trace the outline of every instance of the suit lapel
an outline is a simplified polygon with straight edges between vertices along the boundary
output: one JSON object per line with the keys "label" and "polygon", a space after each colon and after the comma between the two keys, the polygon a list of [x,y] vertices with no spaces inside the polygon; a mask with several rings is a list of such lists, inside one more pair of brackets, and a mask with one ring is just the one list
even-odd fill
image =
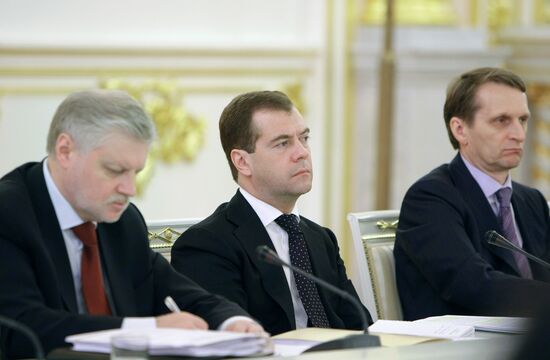
{"label": "suit lapel", "polygon": [[508,250],[488,244],[485,238],[486,232],[492,230],[502,233],[498,220],[482,190],[469,171],[459,155],[457,155],[450,164],[450,168],[453,180],[455,181],[456,185],[473,214],[478,226],[479,232],[479,241],[481,246],[494,255],[502,260],[518,274],[519,274],[515,260],[512,253]]}
{"label": "suit lapel", "polygon": [[[306,244],[308,249],[313,275],[327,281],[330,277],[329,269],[332,269],[327,258],[327,254],[323,246],[320,246],[319,241],[320,241],[319,234],[314,231],[301,219],[300,222],[300,228],[305,238]],[[325,309],[325,312],[331,321],[331,313],[328,299],[326,297],[325,290],[322,286],[317,286],[318,291]]]}
{"label": "suit lapel", "polygon": [[258,259],[256,247],[266,245],[275,251],[273,244],[265,228],[252,208],[238,191],[228,204],[227,216],[229,221],[236,225],[234,236],[241,242],[247,253],[250,260],[258,270],[261,276],[265,291],[279,304],[284,311],[292,328],[295,328],[295,320],[290,292],[283,269],[280,267],[268,264]]}
{"label": "suit lapel", "polygon": [[108,296],[112,307],[113,315],[136,315],[136,310],[135,301],[132,297],[133,291],[132,284],[125,275],[124,271],[128,271],[120,264],[119,256],[124,256],[124,251],[121,247],[124,242],[119,240],[124,238],[124,235],[120,233],[120,228],[112,224],[108,224],[100,223],[97,230],[103,271],[108,283]]}
{"label": "suit lapel", "polygon": [[318,239],[317,240],[318,235],[311,228],[306,225],[302,219],[300,221],[300,229],[304,235],[310,257],[310,261],[312,265],[313,274],[316,276],[320,276],[328,266],[324,261],[326,254],[322,246],[319,246]]}
{"label": "suit lapel", "polygon": [[42,168],[42,163],[38,163],[29,170],[28,174],[29,192],[33,199],[32,204],[41,204],[34,209],[40,229],[40,233],[45,247],[49,253],[51,260],[59,281],[58,285],[60,290],[61,296],[65,305],[70,312],[78,313],[78,308],[76,302],[74,283],[72,277],[72,272],[63,236],[46,185]]}
{"label": "suit lapel", "polygon": [[[529,220],[532,215],[533,217],[533,210],[529,208],[527,199],[525,199],[524,194],[520,191],[518,186],[515,185],[512,197],[512,204],[514,211],[514,216],[521,234],[524,249],[528,252],[534,254],[545,254],[546,245],[544,244],[545,236],[539,236],[532,226],[529,226]],[[534,278],[537,279],[542,276],[546,279],[548,275],[548,270],[540,266],[533,266],[534,263],[530,261]]]}

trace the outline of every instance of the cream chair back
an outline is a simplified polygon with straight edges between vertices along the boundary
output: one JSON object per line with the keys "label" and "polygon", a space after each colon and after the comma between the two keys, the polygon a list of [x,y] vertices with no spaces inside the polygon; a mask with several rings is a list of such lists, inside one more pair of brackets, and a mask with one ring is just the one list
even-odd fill
{"label": "cream chair back", "polygon": [[150,240],[150,247],[155,251],[160,253],[170,261],[171,248],[173,244],[181,234],[193,225],[201,221],[203,218],[188,218],[186,219],[178,219],[164,220],[148,221],[147,223],[149,242]]}
{"label": "cream chair back", "polygon": [[399,214],[399,210],[382,210],[347,214],[353,240],[355,271],[352,279],[361,299],[371,314],[373,320],[382,319],[402,320],[402,312],[395,279],[395,264],[393,254],[393,249]]}

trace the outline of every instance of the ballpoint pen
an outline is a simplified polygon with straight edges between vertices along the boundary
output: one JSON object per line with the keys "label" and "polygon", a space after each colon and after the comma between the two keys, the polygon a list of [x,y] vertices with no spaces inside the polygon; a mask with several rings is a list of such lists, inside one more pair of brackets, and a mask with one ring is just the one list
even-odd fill
{"label": "ballpoint pen", "polygon": [[181,312],[181,311],[177,304],[171,296],[167,296],[164,301],[165,304],[170,311],[174,313],[178,313]]}

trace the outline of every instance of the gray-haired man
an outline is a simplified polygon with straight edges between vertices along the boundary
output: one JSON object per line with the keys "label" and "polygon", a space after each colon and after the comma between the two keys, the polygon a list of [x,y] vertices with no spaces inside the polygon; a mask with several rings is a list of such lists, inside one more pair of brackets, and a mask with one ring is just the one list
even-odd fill
{"label": "gray-haired man", "polygon": [[[138,103],[125,93],[119,91],[98,90],[73,93],[60,105],[51,124],[47,146],[48,156],[42,163],[26,163],[0,179],[0,313],[27,325],[37,333],[46,351],[64,344],[65,337],[69,334],[120,327],[177,327],[193,329],[222,328],[226,330],[258,332],[264,331],[259,325],[248,318],[246,312],[232,303],[209,293],[172,269],[163,257],[149,249],[145,223],[139,211],[129,200],[135,193],[135,176],[144,166],[150,144],[155,135],[154,125]],[[31,356],[31,348],[22,337],[10,332],[2,334],[6,353],[10,358]],[[185,312],[171,314],[163,302],[170,294]]]}

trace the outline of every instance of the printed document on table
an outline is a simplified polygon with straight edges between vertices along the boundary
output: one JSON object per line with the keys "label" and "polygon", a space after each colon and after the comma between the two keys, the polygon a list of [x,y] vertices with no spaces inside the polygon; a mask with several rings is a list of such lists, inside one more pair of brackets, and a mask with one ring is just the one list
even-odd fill
{"label": "printed document on table", "polygon": [[474,326],[458,325],[442,322],[418,322],[390,320],[379,320],[369,327],[369,332],[373,334],[393,334],[419,336],[425,337],[447,339],[454,339],[472,337],[474,334]]}
{"label": "printed document on table", "polygon": [[247,356],[257,354],[268,354],[273,352],[271,340],[267,337],[251,334],[219,331],[201,330],[191,330],[168,328],[157,328],[155,329],[131,330],[117,329],[93,332],[68,336],[65,340],[73,345],[73,350],[78,351],[110,353],[111,348],[110,341],[113,336],[125,334],[137,334],[147,336],[149,341],[149,354],[154,355],[178,355],[199,357],[214,356]]}
{"label": "printed document on table", "polygon": [[527,332],[531,319],[523,317],[500,317],[478,316],[443,315],[445,316],[436,316],[418,320],[414,322],[432,322],[447,323],[461,325],[473,326],[478,331],[494,332],[518,334]]}

